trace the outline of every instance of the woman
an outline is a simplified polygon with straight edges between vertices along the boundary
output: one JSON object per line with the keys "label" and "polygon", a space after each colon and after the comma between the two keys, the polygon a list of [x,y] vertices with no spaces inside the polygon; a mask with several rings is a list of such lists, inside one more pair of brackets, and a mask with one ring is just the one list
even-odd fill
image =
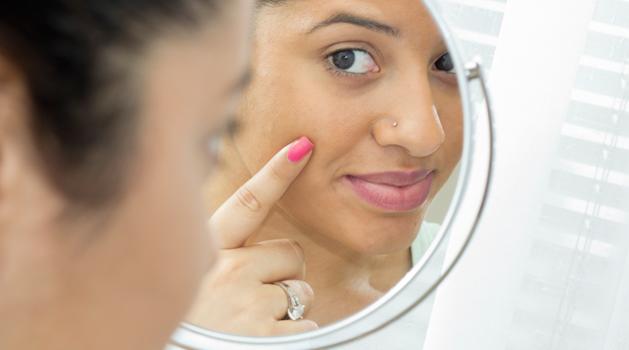
{"label": "woman", "polygon": [[[215,246],[208,233],[200,188],[213,164],[209,142],[221,134],[247,68],[247,35],[253,4],[246,0],[229,1],[193,0],[97,1],[82,2],[55,0],[36,3],[4,0],[0,6],[0,349],[161,349],[192,302],[200,280],[215,259]],[[270,165],[275,169],[284,169],[285,178],[269,180],[269,170],[263,171],[251,187],[256,195],[274,201],[307,162],[290,163],[285,150]],[[226,208],[215,229],[221,233],[247,208],[236,205]],[[259,184],[268,182],[277,193]]]}
{"label": "woman", "polygon": [[[460,100],[452,63],[436,26],[419,0],[359,0],[258,1],[253,58],[253,79],[238,113],[243,126],[235,136],[225,140],[223,151],[226,166],[210,180],[209,191],[213,206],[219,205],[286,142],[305,133],[316,146],[311,161],[259,229],[246,240],[223,246],[221,264],[207,279],[190,321],[219,331],[249,335],[271,335],[284,334],[274,326],[288,314],[285,305],[286,294],[295,294],[306,308],[304,316],[312,329],[348,316],[370,304],[391,288],[412,266],[434,234],[434,229],[425,226],[418,235],[426,208],[450,175],[460,158],[462,127]],[[267,247],[285,247],[283,257],[272,256]]]}

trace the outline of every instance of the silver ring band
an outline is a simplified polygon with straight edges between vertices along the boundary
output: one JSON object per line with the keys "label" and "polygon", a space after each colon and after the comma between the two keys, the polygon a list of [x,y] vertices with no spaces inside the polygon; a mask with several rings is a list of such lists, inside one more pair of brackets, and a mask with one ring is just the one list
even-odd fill
{"label": "silver ring band", "polygon": [[274,284],[281,288],[285,293],[287,297],[288,303],[287,315],[289,319],[294,321],[303,319],[303,315],[305,311],[305,305],[301,304],[300,300],[298,296],[292,289],[289,285],[283,282],[275,282]]}

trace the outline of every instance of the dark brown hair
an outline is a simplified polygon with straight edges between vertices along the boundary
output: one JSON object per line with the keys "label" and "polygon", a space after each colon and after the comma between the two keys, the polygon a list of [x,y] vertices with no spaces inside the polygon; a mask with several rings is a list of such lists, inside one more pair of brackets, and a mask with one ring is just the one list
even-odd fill
{"label": "dark brown hair", "polygon": [[0,52],[18,67],[26,81],[32,114],[30,122],[32,133],[45,170],[54,186],[63,194],[74,202],[90,206],[108,202],[119,192],[125,176],[123,163],[132,145],[136,121],[134,117],[136,98],[134,72],[139,69],[137,60],[144,48],[163,33],[174,28],[188,29],[209,21],[218,14],[223,1],[209,0],[54,0],[39,1],[19,0],[1,0],[0,5]]}

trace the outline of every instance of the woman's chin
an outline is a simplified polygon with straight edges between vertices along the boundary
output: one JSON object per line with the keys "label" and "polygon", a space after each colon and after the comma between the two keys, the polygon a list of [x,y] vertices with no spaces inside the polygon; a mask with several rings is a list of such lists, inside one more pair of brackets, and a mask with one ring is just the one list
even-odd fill
{"label": "woman's chin", "polygon": [[[398,231],[384,228],[380,230],[368,229],[366,228],[361,230],[357,228],[351,235],[350,243],[351,249],[362,255],[386,255],[400,253],[410,248],[417,235],[417,230],[410,230]],[[357,236],[355,232],[362,232],[363,234]]]}

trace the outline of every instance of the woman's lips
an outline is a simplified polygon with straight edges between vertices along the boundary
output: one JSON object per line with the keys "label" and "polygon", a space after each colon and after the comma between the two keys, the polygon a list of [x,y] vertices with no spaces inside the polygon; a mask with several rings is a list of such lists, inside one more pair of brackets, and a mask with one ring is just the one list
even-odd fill
{"label": "woman's lips", "polygon": [[409,211],[420,207],[426,200],[430,192],[433,179],[433,171],[416,171],[414,172],[390,172],[374,174],[358,175],[347,175],[343,178],[345,183],[349,185],[357,196],[368,203],[376,207],[390,211]]}

